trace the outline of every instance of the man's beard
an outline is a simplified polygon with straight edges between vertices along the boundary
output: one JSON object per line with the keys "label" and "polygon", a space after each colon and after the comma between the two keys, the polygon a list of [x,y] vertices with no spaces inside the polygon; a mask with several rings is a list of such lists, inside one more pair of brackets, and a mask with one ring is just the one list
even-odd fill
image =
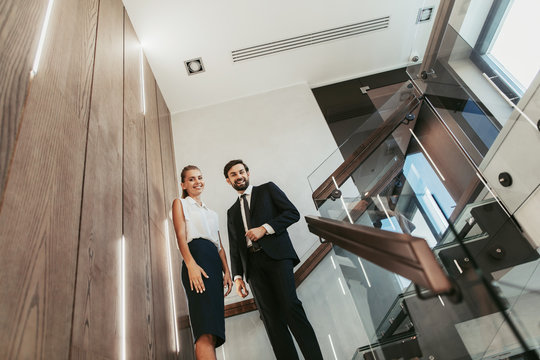
{"label": "man's beard", "polygon": [[243,184],[239,185],[235,182],[233,184],[233,188],[238,191],[242,191],[247,189],[249,185],[249,179],[247,179]]}

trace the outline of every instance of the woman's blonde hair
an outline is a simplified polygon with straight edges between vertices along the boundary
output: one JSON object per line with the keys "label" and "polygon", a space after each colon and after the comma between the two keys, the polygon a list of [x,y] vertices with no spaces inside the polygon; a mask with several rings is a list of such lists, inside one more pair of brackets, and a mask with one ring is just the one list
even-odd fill
{"label": "woman's blonde hair", "polygon": [[[184,183],[187,171],[194,170],[201,170],[196,166],[192,165],[188,165],[184,167],[181,172],[181,183]],[[182,191],[181,198],[183,199],[187,197],[188,195],[187,191],[184,189],[182,189]]]}

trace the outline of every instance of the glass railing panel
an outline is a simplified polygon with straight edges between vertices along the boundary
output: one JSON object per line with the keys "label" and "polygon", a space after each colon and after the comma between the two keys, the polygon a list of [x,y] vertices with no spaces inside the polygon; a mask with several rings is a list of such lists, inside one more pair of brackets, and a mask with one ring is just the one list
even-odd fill
{"label": "glass railing panel", "polygon": [[[316,332],[324,358],[350,359],[359,347],[366,346],[377,342],[380,337],[389,338],[393,336],[413,333],[412,324],[403,313],[403,295],[409,285],[408,281],[369,262],[335,245],[317,267],[297,289],[299,296],[303,301],[304,308]],[[393,322],[399,320],[399,324]]]}
{"label": "glass railing panel", "polygon": [[505,102],[482,74],[483,72],[471,59],[474,54],[474,50],[455,30],[452,26],[447,25],[441,47],[435,61],[427,68],[421,64],[409,67],[407,71],[417,86],[422,88],[427,99],[447,122],[448,126],[464,146],[468,154],[478,165],[494,142],[502,127],[506,123],[513,109]]}
{"label": "glass railing panel", "polygon": [[[524,340],[530,349],[540,350],[540,316],[538,310],[538,304],[540,304],[540,260],[533,260],[535,261],[524,262],[515,266],[499,270],[492,273],[493,277],[493,283],[499,291],[501,295],[506,301],[509,313],[518,328],[523,335]],[[497,335],[501,338],[505,337],[502,332]]]}
{"label": "glass railing panel", "polygon": [[[423,300],[417,297],[410,282],[342,249],[334,248],[335,255],[344,261],[342,273],[370,343],[360,345],[356,355],[382,359],[400,349],[414,353],[419,346],[424,356],[449,359],[499,357],[507,352],[513,355],[523,353],[524,349],[537,349],[540,337],[540,318],[534,305],[539,303],[540,276],[538,252],[525,237],[481,176],[457,146],[440,138],[433,145],[434,118],[427,117],[421,109],[416,123],[402,125],[395,131],[410,137],[391,135],[357,168],[341,186],[335,185],[334,190],[340,190],[327,199],[315,199],[321,216],[332,219],[425,238],[443,268],[458,285],[463,294],[463,300],[455,305],[444,296]],[[448,355],[442,352],[447,346],[453,349]],[[402,346],[393,344],[399,335]],[[401,323],[390,326],[397,317]],[[444,149],[438,149],[437,145],[444,145]]]}
{"label": "glass railing panel", "polygon": [[[504,74],[504,70],[487,64],[490,63],[480,45],[481,39],[471,38],[467,33],[461,34],[448,23],[444,29],[441,46],[436,53],[424,55],[427,62],[408,66],[407,71],[413,82],[423,93],[426,99],[436,110],[444,120],[447,126],[476,165],[479,166],[491,147],[498,143],[494,142],[505,124],[517,117],[515,108],[523,109],[527,101],[526,96],[530,81],[526,88],[517,87]],[[537,131],[535,119],[528,118],[531,133]],[[540,69],[540,65],[536,64],[536,73]],[[532,59],[523,59],[524,64]],[[462,26],[460,32],[467,31]],[[469,22],[472,17],[466,17]],[[481,18],[487,22],[490,19]],[[520,101],[523,96],[524,101]]]}
{"label": "glass railing panel", "polygon": [[404,104],[410,102],[414,93],[414,89],[409,81],[402,85],[394,94],[386,98],[384,103],[380,104],[376,112],[366,119],[362,119],[355,131],[353,131],[345,141],[333,152],[307,177],[312,191],[315,191],[329,176],[336,169],[363,143],[367,140],[370,135],[380,126],[385,123],[395,110]]}
{"label": "glass railing panel", "polygon": [[367,344],[371,342],[368,328],[364,327],[362,317],[355,300],[362,299],[363,295],[353,295],[347,284],[342,268],[339,264],[336,255],[332,249],[310,274],[300,285],[297,289],[298,296],[302,300],[305,311],[315,331],[324,359],[350,359],[360,344]]}

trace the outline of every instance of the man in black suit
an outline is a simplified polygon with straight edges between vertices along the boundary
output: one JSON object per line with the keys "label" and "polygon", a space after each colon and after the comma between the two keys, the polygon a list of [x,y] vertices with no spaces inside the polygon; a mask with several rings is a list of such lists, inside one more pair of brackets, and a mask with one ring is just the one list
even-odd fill
{"label": "man in black suit", "polygon": [[249,184],[249,168],[240,160],[232,160],[224,166],[224,173],[226,180],[239,194],[239,198],[229,209],[227,215],[231,265],[237,293],[243,298],[249,295],[242,277],[245,276],[251,288],[276,357],[280,360],[298,359],[291,332],[294,336],[306,360],[323,359],[314,331],[296,294],[293,267],[300,262],[288,235],[287,227],[299,220],[299,212],[277,185],[271,182],[255,187]]}

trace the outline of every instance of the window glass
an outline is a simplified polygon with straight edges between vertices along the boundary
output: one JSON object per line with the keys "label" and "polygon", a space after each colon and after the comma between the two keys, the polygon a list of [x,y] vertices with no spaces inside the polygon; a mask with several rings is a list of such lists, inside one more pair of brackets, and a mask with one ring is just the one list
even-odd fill
{"label": "window glass", "polygon": [[[441,234],[445,231],[448,225],[446,220],[451,214],[456,204],[439,178],[425,157],[421,152],[407,155],[403,169],[405,175],[417,198],[420,205],[423,209],[434,228]],[[444,214],[439,210],[440,205]],[[435,203],[435,199],[439,204]]]}
{"label": "window glass", "polygon": [[540,46],[538,46],[538,40],[540,36],[540,21],[538,21],[538,11],[540,7],[538,0],[516,0],[511,3],[507,10],[491,43],[488,53],[492,60],[497,63],[507,76],[511,78],[519,88],[522,94],[528,87],[540,69]]}

